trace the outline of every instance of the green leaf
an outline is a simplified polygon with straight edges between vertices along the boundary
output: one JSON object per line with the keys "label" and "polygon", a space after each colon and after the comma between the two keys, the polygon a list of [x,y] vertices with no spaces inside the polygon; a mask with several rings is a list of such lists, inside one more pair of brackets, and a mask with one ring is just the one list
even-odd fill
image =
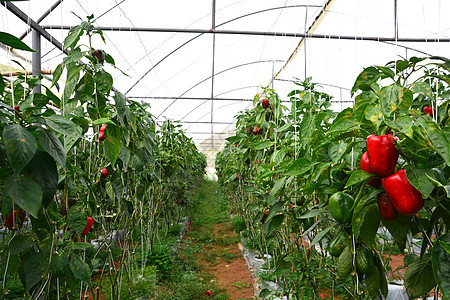
{"label": "green leaf", "polygon": [[384,121],[384,116],[380,105],[368,105],[365,111],[365,118],[369,121],[371,121],[374,125],[375,123],[376,128],[378,128],[381,126],[383,119]]}
{"label": "green leaf", "polygon": [[353,116],[349,115],[335,120],[331,126],[327,133],[327,135],[329,135],[333,133],[340,133],[349,131],[353,128],[359,125],[359,124],[355,119]]}
{"label": "green leaf", "polygon": [[89,267],[86,263],[82,261],[78,255],[74,254],[73,254],[69,263],[69,266],[71,270],[75,277],[87,283],[90,283],[91,277],[91,271]]}
{"label": "green leaf", "polygon": [[66,136],[64,139],[64,150],[67,154],[77,142],[77,141],[81,138],[77,136],[73,136],[69,135],[71,136]]}
{"label": "green leaf", "polygon": [[115,195],[112,185],[110,181],[108,181],[107,183],[106,181],[105,188],[106,192],[108,196],[111,200],[114,200],[115,199]]}
{"label": "green leaf", "polygon": [[279,212],[282,207],[283,207],[284,203],[283,201],[278,201],[272,206],[266,219],[267,220],[269,220]]}
{"label": "green leaf", "polygon": [[428,98],[433,100],[435,99],[434,94],[429,83],[425,82],[416,82],[411,85],[411,90],[413,93],[417,93],[422,95]]}
{"label": "green leaf", "polygon": [[120,201],[122,198],[124,191],[124,187],[121,176],[122,172],[114,172],[111,177],[111,179],[110,181],[112,185],[113,190],[117,200]]}
{"label": "green leaf", "polygon": [[380,216],[378,210],[377,203],[373,203],[363,208],[356,218],[353,218],[352,227],[353,232],[356,238],[361,235],[361,239],[367,246],[372,247],[376,233],[380,223]]}
{"label": "green leaf", "polygon": [[277,193],[284,185],[286,181],[287,177],[283,177],[283,178],[277,181],[274,185],[269,194],[269,198],[271,198],[275,197]]}
{"label": "green leaf", "polygon": [[286,175],[291,176],[297,176],[302,175],[308,172],[317,164],[319,164],[317,162],[311,163],[308,159],[304,158],[300,158],[296,160],[289,166],[287,173],[286,174]]}
{"label": "green leaf", "polygon": [[122,145],[118,156],[122,161],[125,167],[127,167],[129,163],[131,155],[131,152],[126,146]]}
{"label": "green leaf", "polygon": [[33,245],[33,239],[31,235],[24,235],[16,234],[10,243],[10,254],[13,255],[21,253],[26,250],[32,247]]}
{"label": "green leaf", "polygon": [[69,261],[66,253],[64,252],[62,253],[53,255],[52,260],[52,269],[58,271],[56,272],[60,272],[63,271],[66,266],[67,266]]}
{"label": "green leaf", "polygon": [[350,187],[361,183],[374,176],[373,174],[370,174],[362,170],[357,170],[353,172],[352,172],[349,178],[345,187],[346,189]]}
{"label": "green leaf", "polygon": [[43,149],[47,151],[63,168],[64,170],[66,163],[66,158],[67,160],[66,154],[64,148],[62,144],[55,134],[50,130],[42,129],[39,134],[38,138],[39,142]]}
{"label": "green leaf", "polygon": [[270,148],[274,143],[269,140],[265,140],[267,141],[263,141],[255,145],[255,150],[261,150]]}
{"label": "green leaf", "polygon": [[311,210],[307,213],[296,218],[299,219],[306,219],[313,218],[321,214],[321,211],[318,209],[313,209],[315,210]]}
{"label": "green leaf", "polygon": [[8,195],[16,204],[35,218],[37,218],[39,210],[41,206],[41,201],[43,194],[42,190],[38,183],[28,178],[22,177],[15,177],[13,174],[5,183],[5,189]]}
{"label": "green leaf", "polygon": [[68,223],[76,232],[78,236],[80,236],[87,224],[88,219],[86,213],[78,206],[74,205],[69,209],[68,216]]}
{"label": "green leaf", "polygon": [[271,219],[266,221],[263,228],[263,233],[264,233],[266,237],[270,237],[274,231],[280,227],[281,226],[284,219],[284,215],[282,214],[280,214],[275,216]]}
{"label": "green leaf", "polygon": [[433,176],[432,170],[429,169],[415,168],[411,166],[406,167],[406,172],[407,178],[414,187],[422,193],[423,198],[428,198],[428,197],[431,193],[433,191],[434,187],[433,183],[428,179],[428,176],[434,177]]}
{"label": "green leaf", "polygon": [[67,77],[62,98],[63,107],[63,111],[64,115],[67,115],[71,113],[75,108],[78,104],[78,100],[74,98],[74,101],[70,101],[71,95],[73,94],[78,83],[80,72],[79,68],[77,68],[75,64],[72,64],[67,66]]}
{"label": "green leaf", "polygon": [[115,102],[116,107],[118,116],[121,123],[125,128],[128,128],[128,122],[130,121],[131,117],[131,113],[126,103],[126,101],[124,95],[119,92],[115,92],[113,97]]}
{"label": "green leaf", "polygon": [[47,207],[53,199],[57,189],[58,179],[58,173],[56,163],[52,156],[45,152],[38,150],[30,163],[26,169],[25,175],[39,184],[43,193],[42,198],[43,207]]}
{"label": "green leaf", "polygon": [[393,112],[398,109],[401,101],[402,91],[402,87],[399,86],[395,84],[394,84],[390,86],[383,87],[379,93],[381,106],[382,110],[385,115],[390,116],[392,112]]}
{"label": "green leaf", "polygon": [[108,73],[102,70],[99,74],[98,72],[96,78],[95,76],[95,81],[97,85],[97,89],[100,93],[105,94],[109,94],[110,91],[113,85],[113,80],[112,76]]}
{"label": "green leaf", "polygon": [[402,254],[406,246],[407,234],[408,233],[411,221],[411,216],[400,216],[398,220],[394,221],[390,221],[382,220],[383,223],[394,238],[399,248],[399,250]]}
{"label": "green leaf", "polygon": [[0,43],[1,43],[8,46],[12,48],[26,51],[31,52],[36,52],[16,37],[8,33],[4,32],[0,32]]}
{"label": "green leaf", "polygon": [[64,116],[60,115],[51,115],[53,116],[44,117],[48,126],[57,132],[63,134],[63,135],[72,136],[78,138],[82,137],[81,136],[77,129],[75,124],[71,120]]}
{"label": "green leaf", "polygon": [[76,27],[71,28],[67,36],[64,41],[64,48],[66,49],[76,44],[80,38],[84,33],[84,32],[83,28],[79,25],[75,26]]}
{"label": "green leaf", "polygon": [[79,242],[72,244],[70,248],[74,250],[84,250],[93,249],[95,248],[93,244],[89,243]]}
{"label": "green leaf", "polygon": [[104,142],[105,155],[107,159],[111,162],[111,165],[114,165],[117,159],[120,152],[121,146],[120,142],[116,139],[113,137],[108,137]]}
{"label": "green leaf", "polygon": [[274,152],[271,157],[271,161],[274,162],[274,165],[277,166],[282,162],[288,151],[287,149],[279,149],[275,151]]}
{"label": "green leaf", "polygon": [[450,254],[450,243],[441,241],[439,241],[440,244],[447,253]]}
{"label": "green leaf", "polygon": [[3,138],[5,145],[7,157],[10,164],[16,173],[18,173],[30,162],[34,155],[37,149],[36,141],[32,134],[29,131],[17,124],[13,124],[5,127],[3,131]]}
{"label": "green leaf", "polygon": [[434,122],[430,121],[425,121],[422,117],[417,120],[425,132],[426,136],[430,141],[436,151],[445,161],[450,166],[450,148],[449,141],[444,131]]}
{"label": "green leaf", "polygon": [[51,87],[55,86],[60,78],[62,74],[63,70],[63,66],[64,65],[60,64],[55,68],[55,70],[53,74],[53,78]]}
{"label": "green leaf", "polygon": [[406,271],[404,277],[404,281],[407,293],[410,298],[414,298],[422,296],[426,294],[436,285],[436,281],[434,276],[433,271],[430,254],[426,254],[420,259],[418,256],[414,258],[412,262],[409,263]]}
{"label": "green leaf", "polygon": [[[437,283],[439,286],[440,290],[443,295],[443,299],[450,299],[450,253],[448,249],[448,246],[450,242],[450,233],[446,233],[438,238],[432,250],[432,264],[433,270]],[[442,246],[447,244],[447,250]]]}
{"label": "green leaf", "polygon": [[343,142],[345,141],[341,141],[338,143],[334,143],[330,144],[330,146],[328,150],[328,154],[332,160],[334,164],[337,164],[342,157],[345,153],[347,148],[347,143]]}
{"label": "green leaf", "polygon": [[333,226],[331,226],[325,229],[320,231],[314,238],[308,248],[308,249],[310,248],[323,239],[326,235],[327,233],[333,229]]}
{"label": "green leaf", "polygon": [[100,118],[96,120],[95,120],[92,122],[94,126],[105,124],[111,125],[115,126],[116,124],[111,120],[107,118]]}
{"label": "green leaf", "polygon": [[31,291],[33,287],[41,281],[44,273],[43,270],[43,257],[42,253],[38,252],[30,251],[28,255],[24,257],[22,261],[23,269],[25,280],[25,287],[27,291]]}

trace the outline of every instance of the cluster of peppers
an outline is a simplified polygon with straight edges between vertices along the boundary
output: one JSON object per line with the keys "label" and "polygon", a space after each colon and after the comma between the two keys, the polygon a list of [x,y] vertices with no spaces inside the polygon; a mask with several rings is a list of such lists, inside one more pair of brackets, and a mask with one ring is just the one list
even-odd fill
{"label": "cluster of peppers", "polygon": [[378,207],[381,216],[384,220],[391,221],[398,219],[398,214],[405,215],[412,215],[421,210],[424,205],[424,200],[420,192],[411,184],[407,178],[405,169],[402,169],[393,174],[395,169],[399,153],[394,144],[394,138],[391,134],[378,136],[370,135],[367,139],[367,151],[363,154],[360,165],[361,169],[369,173],[377,176],[369,181],[368,184],[375,187],[383,186],[385,192],[378,196]]}

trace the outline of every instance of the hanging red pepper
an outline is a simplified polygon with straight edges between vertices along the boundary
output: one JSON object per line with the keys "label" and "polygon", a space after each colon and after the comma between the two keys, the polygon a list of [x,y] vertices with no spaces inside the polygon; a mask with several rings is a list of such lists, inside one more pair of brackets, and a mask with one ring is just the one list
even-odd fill
{"label": "hanging red pepper", "polygon": [[387,221],[392,221],[397,219],[398,217],[398,213],[389,198],[385,192],[382,193],[377,196],[377,202],[380,214],[383,219]]}
{"label": "hanging red pepper", "polygon": [[253,130],[253,134],[256,135],[258,134],[258,130],[257,126],[254,126]]}
{"label": "hanging red pepper", "polygon": [[270,104],[268,99],[263,99],[262,102],[262,106],[265,110],[266,109],[268,108]]}
{"label": "hanging red pepper", "polygon": [[[368,154],[367,152],[364,152],[360,162],[360,169],[370,174],[374,174],[374,173],[370,166]],[[381,186],[381,178],[377,177],[368,181],[368,184],[374,187],[378,187]]]}
{"label": "hanging red pepper", "polygon": [[19,221],[19,228],[22,227],[26,216],[26,211],[23,210],[22,213],[20,220],[17,220],[17,211],[15,210],[9,217],[7,212],[5,217],[6,221],[6,225],[9,230],[12,230],[15,224]]}
{"label": "hanging red pepper", "polygon": [[421,210],[424,205],[424,200],[420,192],[414,187],[410,183],[406,176],[406,171],[407,170],[403,169],[398,171],[394,174],[388,177],[382,179],[382,185],[386,192],[389,198],[393,205],[400,214],[405,215],[412,215],[416,213]]}
{"label": "hanging red pepper", "polygon": [[106,124],[103,124],[100,129],[99,134],[99,141],[104,141],[105,137],[104,132],[107,126]]}
{"label": "hanging red pepper", "polygon": [[108,171],[106,168],[103,168],[101,171],[101,178],[106,178],[109,172]]}
{"label": "hanging red pepper", "polygon": [[367,138],[367,150],[368,156],[370,163],[370,169],[374,172],[372,173],[379,176],[384,177],[391,175],[395,169],[399,153],[394,144],[392,134],[379,136],[371,135]]}
{"label": "hanging red pepper", "polygon": [[93,219],[92,217],[88,217],[87,225],[85,227],[82,233],[81,232],[81,237],[84,237],[88,232],[91,228],[93,224]]}
{"label": "hanging red pepper", "polygon": [[434,110],[432,106],[426,106],[425,108],[424,106],[424,111],[425,115],[434,116]]}

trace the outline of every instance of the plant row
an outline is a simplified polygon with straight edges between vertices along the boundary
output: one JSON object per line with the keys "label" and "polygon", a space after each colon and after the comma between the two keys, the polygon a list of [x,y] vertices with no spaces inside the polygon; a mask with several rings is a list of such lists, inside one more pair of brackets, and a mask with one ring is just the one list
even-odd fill
{"label": "plant row", "polygon": [[[99,37],[104,41],[103,33],[93,27],[93,16],[71,29],[63,44],[68,54],[56,68],[52,78],[43,77],[19,76],[15,80],[0,77],[0,186],[2,221],[0,270],[2,274],[1,287],[3,297],[12,297],[10,285],[19,279],[23,287],[22,296],[38,299],[75,298],[89,292],[98,298],[98,292],[91,279],[94,274],[109,278],[111,298],[119,300],[122,282],[133,282],[135,276],[143,274],[155,240],[160,232],[165,233],[172,224],[178,222],[183,214],[183,207],[188,202],[206,167],[205,157],[177,125],[167,120],[158,128],[149,110],[149,105],[132,101],[113,88],[113,78],[107,69],[117,68],[112,57],[103,51],[92,47],[93,39]],[[11,47],[28,51],[33,51],[12,35],[2,33],[0,42]],[[32,92],[36,86],[41,86],[43,92]]]}
{"label": "plant row", "polygon": [[[442,57],[413,58],[391,61],[384,66],[369,66],[358,75],[351,91],[354,105],[339,112],[330,110],[332,98],[309,78],[295,83],[295,89],[288,94],[290,105],[284,106],[275,90],[267,88],[255,96],[253,108],[237,114],[237,131],[216,159],[216,167],[219,180],[236,213],[245,219],[249,244],[261,253],[272,256],[267,265],[272,277],[282,289],[281,293],[298,299],[318,297],[321,290],[328,289],[355,298],[385,299],[388,293],[389,254],[395,251],[404,255],[404,265],[408,267],[403,279],[409,298],[419,297],[434,290],[444,297],[450,297],[450,236],[447,231],[450,224],[450,152],[449,148],[450,132],[449,106],[450,60]],[[272,292],[263,289],[262,297]]]}

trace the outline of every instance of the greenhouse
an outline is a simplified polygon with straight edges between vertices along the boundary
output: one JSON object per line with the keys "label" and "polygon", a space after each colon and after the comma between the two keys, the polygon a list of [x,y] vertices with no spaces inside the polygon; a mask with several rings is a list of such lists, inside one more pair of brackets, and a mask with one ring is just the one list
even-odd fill
{"label": "greenhouse", "polygon": [[139,1],[135,0],[0,0],[0,285],[1,299],[193,299],[450,299],[450,116],[450,1],[437,0],[258,0]]}

